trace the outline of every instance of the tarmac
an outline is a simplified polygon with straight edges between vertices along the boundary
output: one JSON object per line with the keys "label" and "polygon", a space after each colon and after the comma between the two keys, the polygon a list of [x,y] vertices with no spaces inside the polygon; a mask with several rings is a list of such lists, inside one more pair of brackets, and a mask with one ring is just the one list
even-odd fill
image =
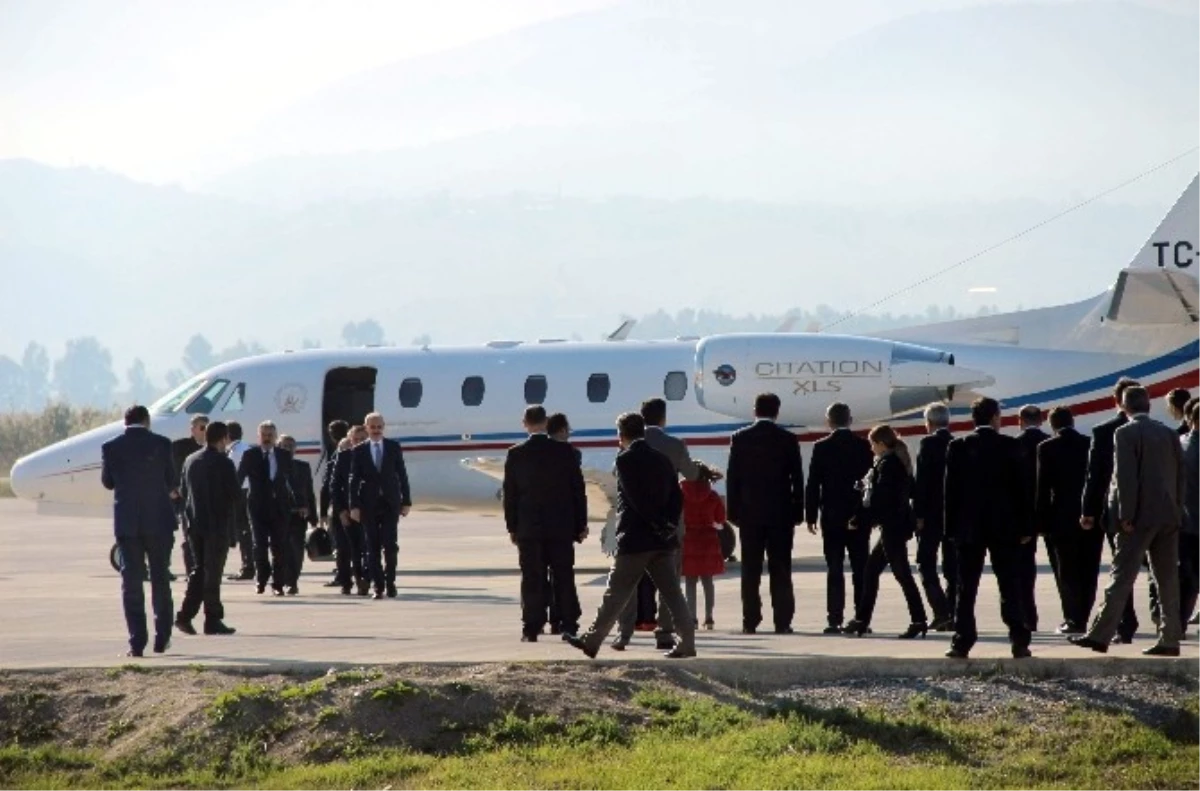
{"label": "tarmac", "polygon": [[[343,595],[322,585],[331,578],[331,562],[306,562],[298,597],[256,596],[252,582],[225,582],[223,591],[227,623],[239,631],[228,637],[174,635],[168,653],[142,660],[153,665],[215,665],[260,670],[408,663],[462,663],[590,660],[548,633],[536,643],[520,643],[519,577],[516,555],[499,516],[416,511],[400,524],[399,598],[379,601]],[[986,570],[978,599],[979,641],[967,662],[943,658],[952,635],[932,632],[924,639],[897,641],[909,620],[899,587],[885,571],[871,636],[825,636],[825,571],[819,538],[798,530],[793,566],[797,611],[792,635],[741,635],[739,580],[736,564],[716,584],[715,630],[698,632],[699,660],[663,660],[650,634],[638,633],[624,654],[605,648],[600,656],[607,662],[679,662],[701,672],[749,684],[771,678],[815,680],[882,675],[903,676],[970,673],[1018,666],[1040,675],[1069,676],[1138,673],[1197,676],[1198,646],[1193,626],[1178,660],[1143,657],[1139,652],[1154,641],[1143,575],[1134,591],[1142,629],[1133,645],[1113,646],[1105,656],[1074,647],[1052,630],[1062,619],[1046,557],[1040,556],[1037,596],[1042,630],[1034,635],[1033,660],[1011,660],[994,577]],[[119,577],[108,561],[113,539],[110,520],[39,516],[29,502],[0,499],[0,635],[0,669],[53,669],[114,666],[128,662]],[[577,552],[577,580],[586,626],[596,612],[604,587],[608,559],[598,550],[598,526]],[[177,546],[173,556],[175,607],[183,597],[182,560]],[[764,606],[770,598],[764,579]]]}

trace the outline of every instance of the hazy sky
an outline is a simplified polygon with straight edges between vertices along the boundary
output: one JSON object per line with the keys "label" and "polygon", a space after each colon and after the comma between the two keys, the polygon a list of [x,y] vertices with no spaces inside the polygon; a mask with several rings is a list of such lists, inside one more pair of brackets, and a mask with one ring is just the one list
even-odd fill
{"label": "hazy sky", "polygon": [[50,164],[100,165],[146,181],[175,181],[214,165],[225,143],[266,115],[346,75],[405,58],[444,50],[541,20],[610,5],[614,0],[357,0],[346,2],[317,0],[0,0],[0,157],[26,157]]}

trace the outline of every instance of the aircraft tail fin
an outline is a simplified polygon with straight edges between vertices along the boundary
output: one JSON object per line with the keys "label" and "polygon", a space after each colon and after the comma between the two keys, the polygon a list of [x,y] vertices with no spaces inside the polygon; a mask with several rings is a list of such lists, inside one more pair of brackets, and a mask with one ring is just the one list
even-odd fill
{"label": "aircraft tail fin", "polygon": [[1200,238],[1200,174],[1191,182],[1129,265],[1130,269],[1154,269],[1186,275],[1194,280],[1200,277],[1200,247],[1197,243]]}

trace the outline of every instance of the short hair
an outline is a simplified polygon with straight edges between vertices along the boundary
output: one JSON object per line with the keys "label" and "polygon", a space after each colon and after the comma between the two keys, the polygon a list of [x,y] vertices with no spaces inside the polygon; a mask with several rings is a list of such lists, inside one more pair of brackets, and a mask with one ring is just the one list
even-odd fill
{"label": "short hair", "polygon": [[1149,413],[1151,406],[1151,402],[1148,391],[1140,386],[1134,385],[1126,388],[1123,393],[1122,400],[1122,406],[1129,411],[1138,414]]}
{"label": "short hair", "polygon": [[289,442],[295,443],[295,439],[292,435],[288,434],[281,434],[278,438],[278,443],[281,444],[291,441]]}
{"label": "short hair", "polygon": [[777,418],[781,407],[781,402],[778,396],[773,393],[762,393],[755,398],[754,407],[754,413],[756,417],[773,419]]}
{"label": "short hair", "polygon": [[978,427],[989,426],[992,422],[1001,412],[999,403],[995,399],[988,397],[980,397],[971,404],[971,414],[974,425]]}
{"label": "short hair", "polygon": [[377,419],[381,421],[385,421],[382,413],[378,412],[371,412],[365,416],[364,421],[364,425],[369,422],[373,419]]}
{"label": "short hair", "polygon": [[1065,406],[1056,406],[1050,410],[1048,417],[1051,428],[1056,431],[1074,426],[1074,419],[1073,414],[1069,408]]}
{"label": "short hair", "polygon": [[366,431],[365,425],[361,424],[354,424],[349,428],[348,435],[352,435],[358,433]]}
{"label": "short hair", "polygon": [[1193,414],[1200,411],[1200,397],[1192,397],[1187,404],[1184,411],[1188,419],[1192,419]]}
{"label": "short hair", "polygon": [[190,426],[195,427],[202,425],[207,425],[209,422],[209,416],[202,414],[194,414],[189,421]]}
{"label": "short hair", "polygon": [[243,437],[243,429],[239,421],[232,420],[227,422],[228,438],[233,441],[240,441]]}
{"label": "short hair", "polygon": [[140,425],[144,425],[150,421],[150,415],[148,409],[142,405],[133,405],[126,410],[124,416],[124,424],[127,426]]}
{"label": "short hair", "polygon": [[850,408],[847,404],[840,402],[834,402],[827,408],[826,413],[827,419],[832,425],[838,428],[848,427],[852,421],[852,416]]}
{"label": "short hair", "polygon": [[1187,405],[1191,400],[1191,395],[1188,390],[1181,388],[1177,388],[1170,391],[1167,397],[1168,403],[1177,410],[1186,414]]}
{"label": "short hair", "polygon": [[220,421],[212,421],[207,424],[205,431],[205,440],[207,444],[214,445],[228,438],[229,434],[228,428],[226,424]]}
{"label": "short hair", "polygon": [[559,412],[549,415],[546,421],[547,433],[553,435],[565,430],[569,430],[570,426],[567,417],[564,413]]}
{"label": "short hair", "polygon": [[348,421],[337,419],[330,422],[327,428],[329,436],[335,444],[347,435],[349,428]]}
{"label": "short hair", "polygon": [[629,440],[635,440],[644,438],[645,434],[645,420],[640,413],[632,412],[626,412],[619,416],[616,423],[619,435],[623,438]]}
{"label": "short hair", "polygon": [[547,419],[547,414],[545,408],[539,405],[532,405],[526,407],[523,414],[523,423],[528,426],[538,426],[546,423]]}
{"label": "short hair", "polygon": [[940,402],[935,402],[926,406],[924,413],[924,419],[931,425],[940,428],[944,428],[948,426],[950,421],[950,410],[946,405]]}
{"label": "short hair", "polygon": [[1122,403],[1123,394],[1127,388],[1134,386],[1140,386],[1140,382],[1129,377],[1123,377],[1119,378],[1114,387],[1113,394],[1117,403]]}
{"label": "short hair", "polygon": [[659,426],[665,422],[667,411],[667,405],[665,400],[661,398],[655,397],[643,401],[640,407],[640,413],[647,425]]}
{"label": "short hair", "polygon": [[1022,426],[1031,424],[1035,425],[1044,422],[1044,417],[1043,410],[1037,405],[1030,404],[1022,407],[1019,411],[1019,418]]}
{"label": "short hair", "polygon": [[275,430],[277,428],[274,422],[268,419],[269,420],[264,420],[258,424],[258,430],[267,429],[271,429]]}

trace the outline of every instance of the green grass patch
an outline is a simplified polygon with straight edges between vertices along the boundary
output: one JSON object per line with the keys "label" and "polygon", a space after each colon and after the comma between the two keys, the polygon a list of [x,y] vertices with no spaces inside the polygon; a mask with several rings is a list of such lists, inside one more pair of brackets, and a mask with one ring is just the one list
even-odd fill
{"label": "green grass patch", "polygon": [[420,690],[415,686],[400,680],[374,690],[370,693],[372,700],[395,704],[404,703],[407,699],[419,694]]}
{"label": "green grass patch", "polygon": [[0,479],[0,498],[12,498],[16,496],[11,486],[10,478],[4,477]]}
{"label": "green grass patch", "polygon": [[326,677],[329,684],[357,684],[374,681],[381,679],[383,675],[381,671],[377,670],[349,670],[345,671],[340,671]]}
{"label": "green grass patch", "polygon": [[242,684],[230,690],[218,694],[207,710],[209,717],[216,723],[226,722],[241,716],[248,704],[274,702],[277,698],[275,691],[268,687],[262,685]]}
{"label": "green grass patch", "polygon": [[122,665],[110,668],[106,671],[106,675],[110,678],[118,678],[126,674],[149,674],[153,671],[144,665],[133,663],[127,663]]}
{"label": "green grass patch", "polygon": [[297,685],[286,687],[280,691],[279,698],[284,701],[299,700],[309,700],[323,693],[327,690],[326,682],[322,679],[318,679],[306,684]]}

